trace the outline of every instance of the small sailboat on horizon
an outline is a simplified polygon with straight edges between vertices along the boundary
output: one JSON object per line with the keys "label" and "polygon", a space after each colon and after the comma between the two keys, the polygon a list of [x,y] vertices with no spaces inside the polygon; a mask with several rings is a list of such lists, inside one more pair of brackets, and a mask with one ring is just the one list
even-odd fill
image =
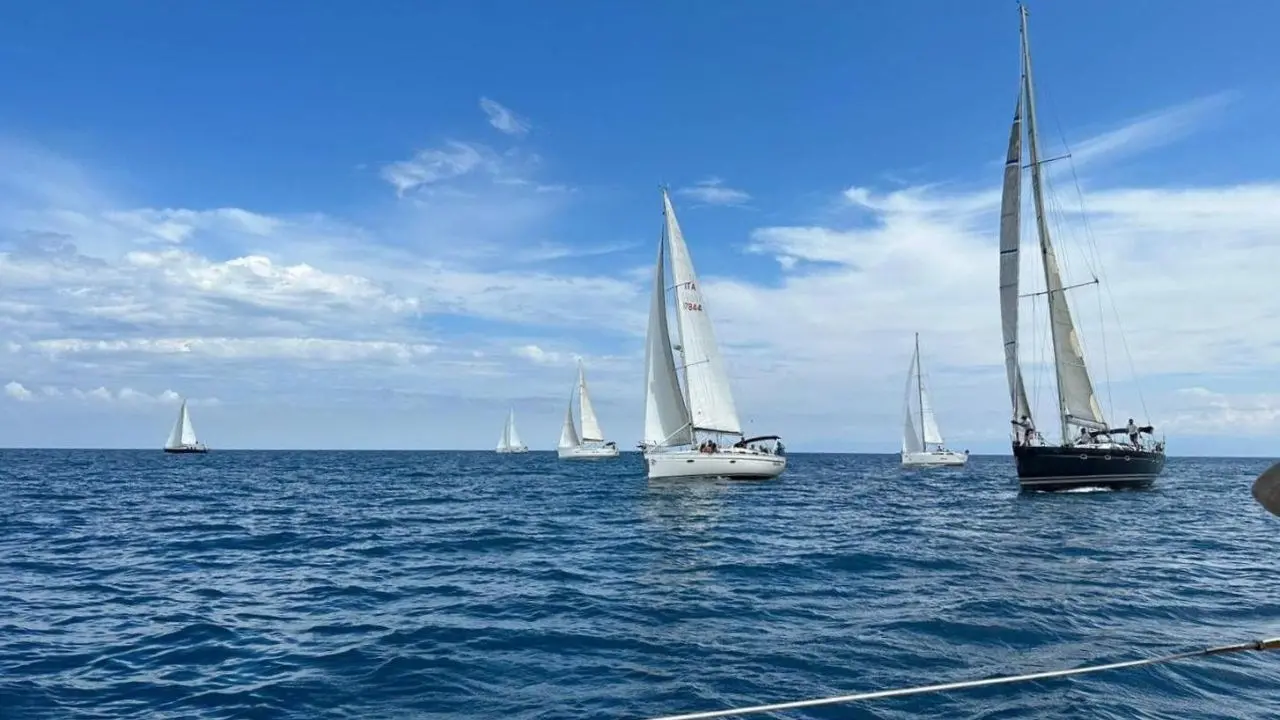
{"label": "small sailboat on horizon", "polygon": [[[1066,294],[1073,286],[1064,286],[1047,220],[1037,122],[1026,8],[1020,4],[1021,86],[1010,134],[1001,200],[999,286],[1005,363],[1012,410],[1013,451],[1020,488],[1032,490],[1060,490],[1082,487],[1148,487],[1163,470],[1165,459],[1164,442],[1152,439],[1153,427],[1130,424],[1124,428],[1109,427],[1097,398]],[[1031,294],[1047,301],[1060,435],[1056,444],[1046,440],[1036,429],[1019,359],[1019,275],[1020,271],[1022,147],[1024,112],[1039,253],[1045,276],[1045,291]],[[1128,435],[1129,443],[1115,440],[1114,435]]]}
{"label": "small sailboat on horizon", "polygon": [[209,449],[197,439],[187,406],[187,401],[183,398],[177,420],[163,449],[165,453],[176,454],[200,454],[207,453]]}
{"label": "small sailboat on horizon", "polygon": [[[620,453],[616,443],[605,440],[589,396],[582,363],[579,359],[577,380],[571,393],[557,450],[559,459],[599,459],[618,458]],[[575,395],[578,403],[582,431],[580,435],[575,425],[573,411]]]}
{"label": "small sailboat on horizon", "polygon": [[[949,450],[945,446],[925,384],[920,351],[918,332],[915,336],[915,346],[908,375],[904,412],[905,418],[902,441],[901,463],[903,467],[916,468],[951,466],[964,466],[968,459],[968,451],[962,453]],[[913,396],[918,400],[918,426],[913,417],[913,409],[911,403]]]}
{"label": "small sailboat on horizon", "polygon": [[524,453],[528,451],[528,447],[522,442],[515,426],[514,409],[510,411],[500,439],[496,448],[496,452],[500,454],[507,454]]}
{"label": "small sailboat on horizon", "polygon": [[[645,358],[645,426],[641,447],[650,479],[686,477],[723,477],[737,479],[767,479],[779,476],[786,468],[785,450],[777,436],[744,437],[727,376],[690,256],[665,187],[662,191],[664,222],[654,274]],[[666,291],[675,289],[676,301],[675,314],[680,343],[673,345],[668,326]],[[669,256],[673,285],[666,283],[666,264]],[[676,364],[677,347],[684,381],[682,387]]]}

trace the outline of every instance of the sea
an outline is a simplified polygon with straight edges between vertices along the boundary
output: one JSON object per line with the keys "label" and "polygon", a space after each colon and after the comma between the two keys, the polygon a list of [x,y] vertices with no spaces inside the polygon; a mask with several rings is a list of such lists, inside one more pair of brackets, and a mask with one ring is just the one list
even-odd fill
{"label": "sea", "polygon": [[[1154,489],[1020,494],[1009,457],[974,457],[965,470],[903,471],[893,455],[792,454],[785,474],[774,481],[647,481],[637,453],[601,462],[559,462],[552,452],[500,456],[491,452],[214,452],[180,457],[155,451],[0,450],[0,718],[504,718],[649,718],[665,715],[1119,661],[1280,635],[1280,521],[1252,501],[1249,487],[1268,459],[1172,458]],[[758,718],[1280,718],[1280,651],[1207,658],[1064,679],[815,708]]]}

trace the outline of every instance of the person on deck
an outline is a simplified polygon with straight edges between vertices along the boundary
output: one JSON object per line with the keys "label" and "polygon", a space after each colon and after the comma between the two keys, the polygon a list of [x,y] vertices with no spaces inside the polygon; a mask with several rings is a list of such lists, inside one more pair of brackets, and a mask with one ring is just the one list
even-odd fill
{"label": "person on deck", "polygon": [[1133,418],[1129,418],[1127,427],[1126,429],[1132,444],[1135,448],[1139,447],[1139,430],[1134,421]]}
{"label": "person on deck", "polygon": [[1030,445],[1035,431],[1034,426],[1030,419],[1024,415],[1021,419],[1012,421],[1014,425],[1018,426],[1022,431],[1020,434],[1021,444],[1026,445]]}
{"label": "person on deck", "polygon": [[1087,429],[1082,427],[1080,431],[1079,435],[1077,439],[1077,444],[1081,445],[1088,444],[1091,439]]}

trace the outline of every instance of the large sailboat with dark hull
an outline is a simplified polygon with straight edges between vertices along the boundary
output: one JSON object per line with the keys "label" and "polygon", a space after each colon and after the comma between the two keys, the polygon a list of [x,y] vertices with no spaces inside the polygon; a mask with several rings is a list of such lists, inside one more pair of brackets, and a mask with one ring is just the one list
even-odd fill
{"label": "large sailboat with dark hull", "polygon": [[[1021,87],[1011,131],[1004,173],[1000,226],[1000,293],[1003,342],[1012,410],[1014,459],[1021,488],[1032,490],[1062,490],[1083,487],[1135,488],[1149,486],[1164,469],[1164,442],[1155,440],[1151,425],[1137,426],[1131,421],[1123,428],[1108,425],[1098,401],[1066,294],[1071,287],[1064,286],[1046,218],[1042,169],[1025,7],[1020,7],[1021,43]],[[1055,445],[1036,430],[1019,359],[1019,287],[1024,123],[1026,131],[1038,247],[1045,278],[1045,290],[1032,296],[1047,301],[1061,440]]]}

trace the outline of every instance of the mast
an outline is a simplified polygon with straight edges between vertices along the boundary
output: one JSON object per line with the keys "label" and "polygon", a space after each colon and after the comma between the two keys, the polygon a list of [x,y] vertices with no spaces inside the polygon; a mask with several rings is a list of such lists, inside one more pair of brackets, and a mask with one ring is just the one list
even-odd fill
{"label": "mast", "polygon": [[925,419],[924,414],[922,374],[921,360],[919,346],[919,335],[917,331],[915,334],[915,360],[918,398],[920,413],[920,424],[922,447],[924,451],[928,452],[927,437],[925,430]]}
{"label": "mast", "polygon": [[1036,223],[1042,257],[1042,265],[1045,276],[1047,302],[1050,306],[1050,328],[1054,354],[1055,390],[1058,402],[1062,443],[1067,441],[1069,436],[1067,419],[1069,414],[1063,389],[1063,375],[1058,350],[1062,341],[1058,334],[1062,331],[1053,318],[1053,307],[1056,303],[1065,301],[1061,288],[1054,289],[1062,282],[1053,282],[1051,264],[1056,266],[1045,215],[1037,120],[1027,22],[1028,13],[1026,7],[1020,4],[1020,34],[1022,57],[1023,91],[1026,103],[1029,156]]}

